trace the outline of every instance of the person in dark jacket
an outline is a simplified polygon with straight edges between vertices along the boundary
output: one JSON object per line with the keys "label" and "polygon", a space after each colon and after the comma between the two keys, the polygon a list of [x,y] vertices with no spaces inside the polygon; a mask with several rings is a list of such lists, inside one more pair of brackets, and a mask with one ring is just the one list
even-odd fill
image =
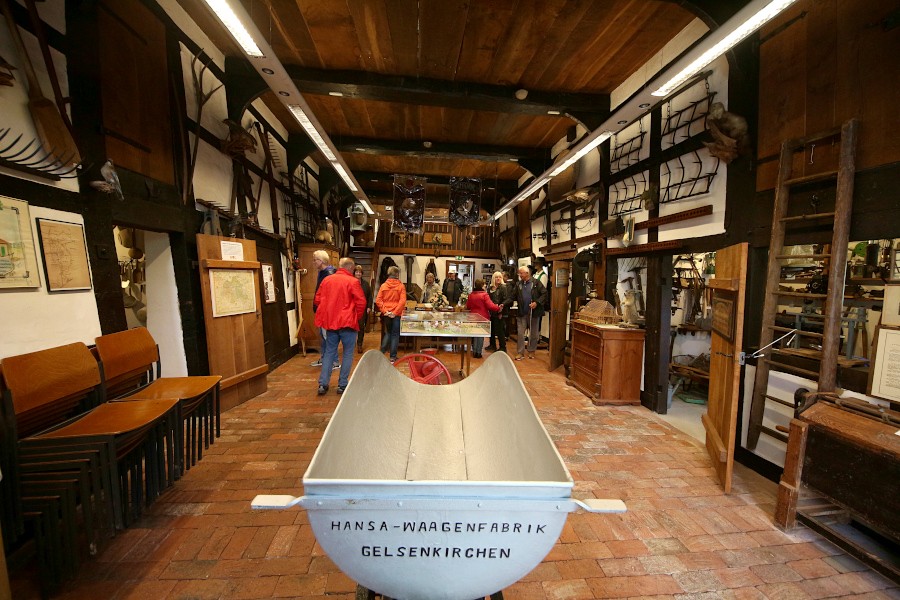
{"label": "person in dark jacket", "polygon": [[501,311],[496,313],[491,313],[491,335],[489,339],[489,344],[485,349],[492,352],[498,350],[506,352],[506,320],[508,316],[508,310],[513,300],[509,287],[504,279],[504,273],[500,271],[495,271],[492,276],[490,285],[487,291],[492,301],[501,307]]}
{"label": "person in dark jacket", "polygon": [[[317,271],[317,280],[314,294],[317,294],[320,286],[323,280],[336,272],[335,267],[330,264],[331,257],[327,251],[323,250],[318,250],[313,253],[313,264]],[[326,330],[319,328],[321,341],[320,350],[320,357],[309,366],[320,367],[322,364],[322,357],[324,356],[326,339]],[[313,302],[313,312],[316,313],[318,307],[315,299]],[[336,364],[335,369],[341,366]]]}
{"label": "person in dark jacket", "polygon": [[366,301],[366,309],[362,317],[359,322],[359,329],[357,339],[357,352],[362,353],[364,337],[368,321],[370,312],[371,314],[373,298],[371,285],[363,276],[363,267],[357,264],[354,269],[354,275],[360,282]]}
{"label": "person in dark jacket", "polygon": [[444,282],[442,289],[442,291],[451,306],[457,305],[462,294],[463,290],[463,284],[457,277],[457,273],[451,271]]}
{"label": "person in dark jacket", "polygon": [[528,330],[528,357],[533,360],[540,335],[539,323],[544,311],[547,295],[546,289],[542,283],[532,278],[530,268],[523,266],[518,269],[518,274],[520,279],[515,288],[515,296],[518,305],[517,328],[517,353],[516,360],[522,360],[525,356],[525,344],[526,330]]}
{"label": "person in dark jacket", "polygon": [[[469,294],[467,302],[467,307],[472,313],[477,314],[487,319],[491,319],[491,314],[500,312],[501,306],[493,302],[488,293],[484,291],[484,287],[485,283],[483,279],[475,279],[473,286],[473,291]],[[473,358],[481,358],[484,341],[484,337],[475,337],[472,341]]]}
{"label": "person in dark jacket", "polygon": [[366,302],[362,287],[353,274],[355,264],[352,258],[344,257],[339,260],[339,269],[331,276],[324,278],[315,296],[315,303],[318,307],[315,318],[315,325],[326,330],[326,343],[322,361],[322,367],[318,382],[318,395],[323,395],[328,391],[333,363],[337,361],[338,343],[343,345],[343,355],[339,375],[337,393],[342,394],[347,385],[353,361],[353,349],[356,344],[359,322],[366,310]]}

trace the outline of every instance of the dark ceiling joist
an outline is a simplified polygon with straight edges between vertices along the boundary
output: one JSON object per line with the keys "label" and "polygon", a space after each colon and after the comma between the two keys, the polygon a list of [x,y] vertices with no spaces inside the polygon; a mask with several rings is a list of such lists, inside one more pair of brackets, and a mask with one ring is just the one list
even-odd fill
{"label": "dark ceiling joist", "polygon": [[[284,65],[301,93],[319,94],[340,93],[343,97],[422,105],[537,116],[548,116],[552,111],[579,121],[592,130],[610,115],[610,102],[608,94],[591,94],[530,91],[525,101],[514,98],[517,87],[457,82],[433,79],[385,75],[367,72],[311,69],[290,65]],[[229,97],[229,114],[240,114],[248,103],[269,89],[264,81],[243,58],[225,57],[226,86],[231,96],[232,90],[239,91],[234,99]]]}
{"label": "dark ceiling joist", "polygon": [[546,92],[530,90],[526,99],[520,100],[515,97],[518,87],[448,81],[435,79],[386,75],[357,71],[311,69],[287,64],[285,68],[301,92],[324,95],[340,94],[344,97],[402,103],[538,116],[557,114],[569,116],[588,125],[601,123],[610,114],[609,94],[599,94]]}
{"label": "dark ceiling joist", "polygon": [[[365,188],[370,187],[374,184],[381,184],[392,185],[393,181],[394,173],[390,173],[363,171],[354,170],[353,173],[359,183]],[[495,187],[499,195],[506,197],[511,197],[518,189],[518,184],[516,180],[511,180],[499,179],[497,180],[482,178],[483,187],[486,191]],[[450,176],[428,175],[423,175],[427,180],[427,185],[449,186]]]}
{"label": "dark ceiling joist", "polygon": [[470,159],[486,162],[515,162],[537,160],[546,160],[550,158],[548,149],[541,149],[480,144],[465,144],[438,142],[430,142],[430,147],[426,148],[420,140],[415,142],[349,137],[335,137],[333,141],[340,152],[380,155],[408,156],[419,158],[437,158]]}

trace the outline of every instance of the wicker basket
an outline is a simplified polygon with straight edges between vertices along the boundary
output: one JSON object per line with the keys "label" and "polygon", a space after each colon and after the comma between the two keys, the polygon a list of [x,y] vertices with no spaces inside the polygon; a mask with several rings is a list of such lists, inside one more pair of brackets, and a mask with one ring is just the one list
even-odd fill
{"label": "wicker basket", "polygon": [[575,316],[576,319],[590,323],[603,325],[608,324],[616,324],[621,321],[621,317],[617,314],[614,306],[607,301],[594,299],[588,302]]}

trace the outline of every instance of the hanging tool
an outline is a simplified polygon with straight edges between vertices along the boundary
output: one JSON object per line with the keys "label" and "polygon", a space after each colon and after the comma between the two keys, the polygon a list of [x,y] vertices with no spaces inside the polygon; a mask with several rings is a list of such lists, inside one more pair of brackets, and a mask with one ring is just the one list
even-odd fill
{"label": "hanging tool", "polygon": [[6,19],[12,39],[20,55],[28,83],[29,109],[42,145],[46,151],[51,152],[61,165],[76,165],[81,162],[81,157],[75,142],[54,102],[43,96],[40,85],[12,14],[7,0],[0,0],[0,6]]}
{"label": "hanging tool", "polygon": [[641,270],[646,267],[640,266],[636,266],[630,270],[634,275],[636,292],[637,308],[640,315],[643,316],[645,312],[645,305],[643,293]]}

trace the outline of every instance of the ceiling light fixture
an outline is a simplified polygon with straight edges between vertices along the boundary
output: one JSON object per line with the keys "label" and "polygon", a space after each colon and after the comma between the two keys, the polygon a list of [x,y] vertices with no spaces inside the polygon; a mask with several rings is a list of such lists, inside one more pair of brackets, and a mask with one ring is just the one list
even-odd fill
{"label": "ceiling light fixture", "polygon": [[290,111],[301,126],[306,132],[319,149],[329,161],[333,161],[337,160],[336,156],[332,150],[326,142],[301,106],[296,104],[288,105]]}
{"label": "ceiling light fixture", "polygon": [[[500,208],[492,217],[495,221],[519,203],[525,200],[544,183],[556,176],[619,130],[621,126],[636,120],[657,101],[652,96],[667,96],[684,84],[723,53],[733,47],[797,0],[753,0],[725,23],[708,35],[688,53],[647,84],[613,112],[610,117],[574,148],[574,152],[558,165],[553,165],[536,178],[540,185],[531,184]],[[548,114],[559,114],[559,111],[547,111]]]}
{"label": "ceiling light fixture", "polygon": [[596,131],[583,141],[558,165],[552,168],[549,174],[550,177],[556,177],[588,153],[612,136],[612,132],[608,131]]}
{"label": "ceiling light fixture", "polygon": [[350,189],[369,215],[375,215],[367,196],[355,179],[324,129],[318,121],[293,81],[249,15],[238,0],[204,0],[209,7],[247,54],[258,59],[249,62],[260,73],[270,90],[277,92],[276,96],[291,113]]}
{"label": "ceiling light fixture", "polygon": [[256,58],[265,58],[265,54],[262,51],[251,33],[242,22],[240,18],[226,0],[205,0],[205,2],[225,27],[231,34],[247,55]]}
{"label": "ceiling light fixture", "polygon": [[556,110],[548,110],[547,113],[549,115],[560,115],[561,113],[560,111]]}
{"label": "ceiling light fixture", "polygon": [[712,32],[700,45],[705,48],[699,56],[692,58],[693,52],[675,64],[676,74],[672,76],[651,94],[655,96],[667,96],[690,79],[719,56],[732,48],[796,1],[794,0],[758,0],[748,4],[728,21],[738,23],[733,27],[721,27]]}
{"label": "ceiling light fixture", "polygon": [[515,91],[514,96],[516,99],[521,100],[525,100],[527,97],[529,93],[527,89],[522,88]]}
{"label": "ceiling light fixture", "polygon": [[328,93],[329,96],[338,97],[342,97],[345,95],[341,92],[333,91],[329,92]]}

